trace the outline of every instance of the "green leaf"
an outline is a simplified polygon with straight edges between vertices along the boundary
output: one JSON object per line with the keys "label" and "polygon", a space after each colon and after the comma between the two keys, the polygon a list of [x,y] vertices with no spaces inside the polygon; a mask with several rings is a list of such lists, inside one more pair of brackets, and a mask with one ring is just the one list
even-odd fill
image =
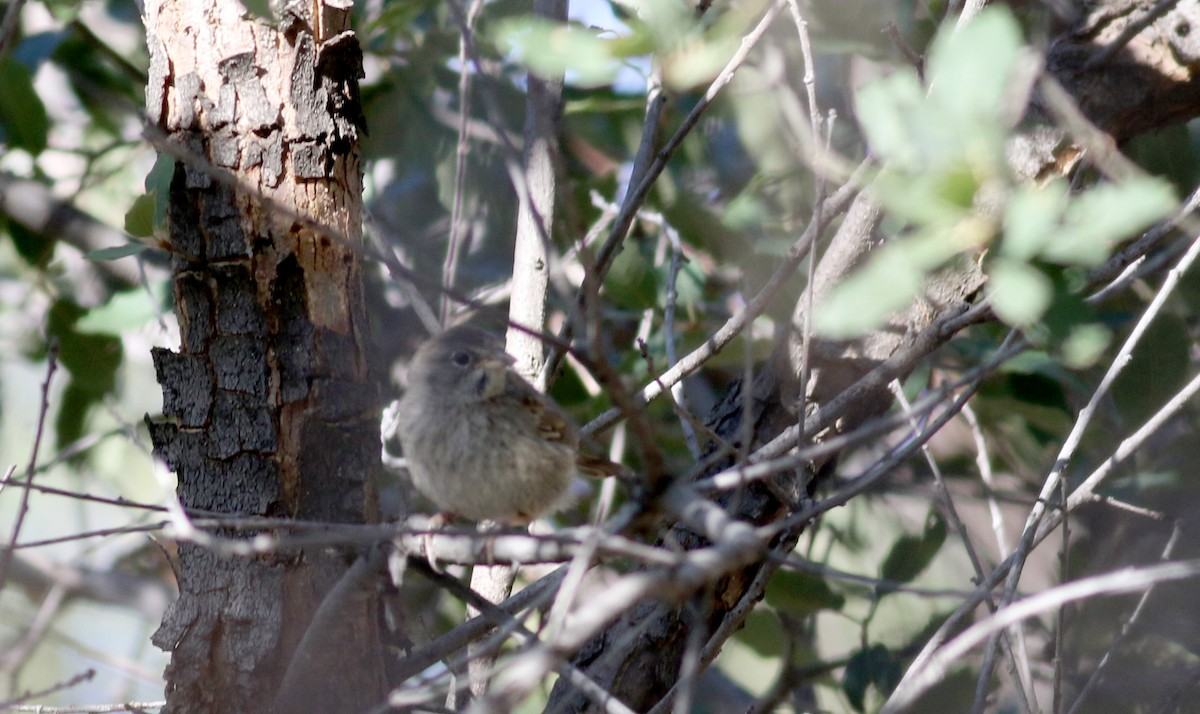
{"label": "green leaf", "polygon": [[889,694],[899,682],[902,672],[900,661],[882,644],[875,644],[852,655],[846,666],[843,678],[842,688],[853,707],[858,711],[866,711],[866,695],[870,687],[874,686],[883,696]]}
{"label": "green leaf", "polygon": [[160,229],[165,228],[170,195],[170,187],[174,176],[176,163],[174,158],[166,154],[160,154],[144,181],[144,187],[147,194],[153,196],[155,200],[154,207],[153,228]]}
{"label": "green leaf", "polygon": [[155,225],[154,221],[155,213],[155,196],[144,194],[137,197],[132,205],[125,215],[124,224],[126,232],[135,237],[153,237]]}
{"label": "green leaf", "polygon": [[1003,238],[999,247],[1005,256],[1022,261],[1028,261],[1041,254],[1046,245],[1054,239],[1062,213],[1067,204],[1067,187],[1065,181],[1057,180],[1040,187],[1022,187],[1010,199],[1005,209]]}
{"label": "green leaf", "polygon": [[[907,583],[914,579],[928,566],[942,546],[946,536],[946,523],[940,512],[934,506],[927,514],[923,531],[920,535],[903,535],[896,540],[880,568],[880,579],[902,583]],[[882,584],[876,588],[876,594],[881,596],[894,591],[890,585]]]}
{"label": "green leaf", "polygon": [[115,260],[139,254],[149,249],[149,246],[141,243],[132,242],[123,245],[89,251],[84,254],[87,259],[97,261],[102,261]]}
{"label": "green leaf", "polygon": [[512,52],[518,61],[536,74],[547,77],[560,76],[570,71],[572,83],[587,86],[601,85],[612,81],[621,67],[620,59],[615,55],[612,41],[600,37],[595,30],[571,24],[562,24],[530,16],[508,20],[499,24],[495,32],[495,39],[504,51]]}
{"label": "green leaf", "polygon": [[47,147],[48,121],[45,107],[33,87],[31,74],[27,68],[12,58],[0,60],[0,101],[0,127],[4,137],[11,146],[22,148],[34,155],[40,154]]}
{"label": "green leaf", "polygon": [[920,289],[925,275],[925,270],[912,262],[901,248],[891,245],[884,247],[863,266],[838,285],[816,311],[814,325],[816,332],[821,336],[833,339],[846,339],[861,335],[882,325],[891,314],[907,305]]}
{"label": "green leaf", "polygon": [[901,68],[885,78],[864,86],[857,94],[856,113],[873,151],[882,158],[892,162],[900,169],[918,169],[921,163],[921,154],[914,138],[920,127],[931,120],[925,102],[925,94],[915,70],[908,68]]}
{"label": "green leaf", "polygon": [[66,24],[77,18],[82,8],[83,4],[80,0],[50,0],[44,4],[50,11],[53,16],[62,23]]}
{"label": "green leaf", "polygon": [[1121,184],[1104,184],[1091,189],[1070,201],[1064,216],[1062,229],[1053,241],[1047,244],[1042,254],[1045,259],[1065,265],[1095,266],[1108,257],[1114,244],[1129,238],[1170,213],[1178,203],[1169,184],[1158,179],[1140,177],[1127,180]]}
{"label": "green leaf", "polygon": [[1025,264],[1007,260],[998,260],[988,268],[988,282],[989,298],[996,313],[1005,323],[1017,327],[1027,327],[1039,321],[1050,306],[1053,296],[1053,286],[1051,280],[1037,269]]}
{"label": "green leaf", "polygon": [[813,573],[798,571],[780,571],[770,580],[765,597],[768,604],[777,609],[797,617],[803,617],[824,609],[839,611],[845,606],[845,597],[833,591],[824,578]]}
{"label": "green leaf", "polygon": [[87,415],[92,406],[100,403],[115,388],[117,371],[123,360],[122,340],[112,336],[81,333],[77,328],[76,322],[86,314],[86,310],[67,299],[59,299],[49,308],[47,324],[48,331],[58,342],[60,363],[70,374],[70,379],[65,387],[56,423],[56,440],[59,447],[74,442],[82,435]]}
{"label": "green leaf", "polygon": [[737,633],[737,640],[753,650],[761,656],[767,658],[777,658],[783,654],[785,646],[784,633],[778,618],[775,614],[762,610],[753,610],[747,617],[742,629]]}
{"label": "green leaf", "polygon": [[161,299],[142,289],[135,289],[114,294],[104,305],[90,310],[75,323],[75,329],[80,333],[118,336],[128,329],[141,326],[158,316],[160,312]]}
{"label": "green leaf", "polygon": [[949,24],[944,25],[931,46],[927,67],[931,99],[947,111],[961,128],[979,129],[981,121],[985,125],[994,125],[1001,114],[1012,111],[1005,105],[1013,68],[1022,50],[1021,30],[1009,10],[992,6],[986,9],[964,27],[956,29]]}
{"label": "green leaf", "polygon": [[710,82],[728,62],[738,48],[738,39],[733,37],[722,37],[686,43],[662,59],[664,82],[674,90],[685,91]]}
{"label": "green leaf", "polygon": [[1112,334],[1110,330],[1102,325],[1092,323],[1075,326],[1064,341],[1061,347],[1064,362],[1071,369],[1086,369],[1095,365],[1103,355],[1112,340]]}

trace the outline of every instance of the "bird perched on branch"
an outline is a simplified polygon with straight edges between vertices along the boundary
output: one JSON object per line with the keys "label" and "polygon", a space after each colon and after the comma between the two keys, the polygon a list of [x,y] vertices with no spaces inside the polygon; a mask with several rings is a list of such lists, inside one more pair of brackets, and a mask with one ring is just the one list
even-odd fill
{"label": "bird perched on branch", "polygon": [[578,430],[567,415],[547,396],[539,392],[511,368],[514,361],[496,337],[475,327],[457,326],[434,337],[420,347],[409,366],[409,387],[398,404],[396,428],[414,485],[440,508],[442,520],[455,515],[474,521],[492,520],[512,525],[524,525],[561,504],[573,475],[599,476],[620,474],[625,468],[604,459],[580,455]]}

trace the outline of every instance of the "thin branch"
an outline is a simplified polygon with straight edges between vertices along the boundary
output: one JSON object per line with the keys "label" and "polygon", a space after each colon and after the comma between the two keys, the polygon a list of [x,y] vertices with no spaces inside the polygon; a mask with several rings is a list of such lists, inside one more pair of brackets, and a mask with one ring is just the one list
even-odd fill
{"label": "thin branch", "polygon": [[[1154,587],[1150,586],[1141,596],[1126,620],[1121,625],[1121,629],[1108,648],[1104,650],[1104,654],[1088,678],[1083,688],[1066,714],[1075,714],[1087,699],[1104,674],[1104,667],[1108,666],[1112,656],[1129,635],[1135,625],[1141,617],[1141,613],[1145,611],[1146,605],[1154,591]],[[1177,520],[1171,527],[1171,535],[1158,558],[1160,563],[1168,563],[1181,534],[1180,524]]]}
{"label": "thin branch", "polygon": [[922,694],[939,681],[975,647],[1016,623],[1055,609],[1064,604],[1090,598],[1141,592],[1161,583],[1200,577],[1200,560],[1187,560],[1149,566],[1124,568],[1110,573],[1085,578],[1051,588],[1021,601],[1013,603],[971,626],[938,650],[913,677],[904,679],[881,709],[881,714],[898,714],[908,709]]}
{"label": "thin branch", "polygon": [[1153,415],[1133,434],[1121,442],[1111,456],[1100,466],[1093,471],[1072,493],[1068,503],[1068,511],[1072,510],[1092,496],[1099,485],[1111,472],[1114,467],[1143,445],[1146,440],[1165,424],[1167,420],[1177,413],[1200,391],[1200,374],[1198,374]]}
{"label": "thin branch", "polygon": [[[469,144],[468,128],[470,123],[471,66],[467,59],[468,36],[474,32],[475,23],[482,8],[483,0],[473,0],[467,11],[462,32],[464,37],[460,39],[459,60],[460,65],[458,138],[456,148],[455,180],[450,222],[450,229],[443,268],[442,282],[447,287],[454,287],[460,250],[459,244],[463,228],[462,217],[466,180],[466,169]],[[451,303],[448,294],[443,294],[441,318],[441,325],[448,324]]]}
{"label": "thin branch", "polygon": [[[49,410],[49,394],[53,376],[57,368],[59,347],[53,339],[48,347],[46,377],[41,389],[41,399],[31,453],[26,470],[25,483],[32,485],[35,474],[38,455]],[[31,489],[26,487],[22,492],[10,540],[7,546],[0,546],[0,591],[4,590],[11,564],[25,518],[28,512]]]}
{"label": "thin branch", "polygon": [[1118,375],[1129,363],[1134,349],[1186,271],[1200,254],[1200,237],[1197,237],[1175,267],[1168,274],[1159,290],[1130,333],[1086,405],[1080,412],[1067,437],[1028,517],[1014,555],[1013,565],[1007,573],[1002,605],[1012,600],[1026,559],[1031,550],[1043,517],[1084,434],[1100,404]]}
{"label": "thin branch", "polygon": [[118,714],[122,712],[128,712],[132,714],[144,714],[152,710],[158,710],[166,707],[166,700],[162,701],[149,701],[143,702],[133,701],[114,704],[88,705],[70,705],[59,707],[39,705],[22,705],[10,708],[15,712],[30,712],[34,714]]}
{"label": "thin branch", "polygon": [[1083,66],[1083,71],[1090,72],[1097,70],[1107,63],[1137,35],[1176,6],[1179,0],[1160,0],[1155,5],[1135,20],[1128,23],[1117,37],[1108,44],[1099,52],[1088,59]]}
{"label": "thin branch", "polygon": [[0,24],[0,58],[5,57],[12,49],[11,45],[16,35],[21,12],[25,4],[25,0],[10,0]]}
{"label": "thin branch", "polygon": [[956,22],[955,31],[959,31],[972,21],[982,10],[987,0],[966,0],[965,4]]}
{"label": "thin branch", "polygon": [[[40,691],[27,693],[21,696],[0,703],[0,710],[45,712],[51,710],[40,705],[24,706],[21,703],[32,699],[50,695],[76,686],[82,683],[90,681],[95,677],[95,670],[89,669],[63,682],[59,683]],[[121,711],[118,709],[110,711]]]}
{"label": "thin branch", "polygon": [[[845,211],[859,190],[856,179],[866,172],[866,164],[862,164],[848,183],[829,197],[823,208],[819,222],[811,221],[803,233],[789,249],[780,267],[775,270],[762,288],[739,312],[732,316],[701,345],[684,357],[674,366],[647,383],[639,393],[640,398],[648,402],[659,396],[680,380],[696,371],[740,334],[751,322],[765,311],[779,291],[786,285],[808,253],[814,240],[833,218]],[[583,434],[592,434],[607,428],[620,419],[621,413],[618,409],[610,409],[594,419],[581,429]]]}

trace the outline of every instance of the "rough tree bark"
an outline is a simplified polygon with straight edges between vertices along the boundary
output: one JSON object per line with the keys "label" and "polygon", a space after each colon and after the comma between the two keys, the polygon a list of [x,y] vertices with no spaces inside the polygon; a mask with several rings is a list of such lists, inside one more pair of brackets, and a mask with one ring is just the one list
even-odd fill
{"label": "rough tree bark", "polygon": [[[164,422],[150,424],[156,453],[177,471],[179,499],[186,508],[337,523],[374,520],[374,476],[379,464],[379,396],[368,366],[360,263],[361,183],[357,81],[361,76],[361,51],[349,25],[350,3],[289,4],[274,24],[250,17],[238,0],[150,0],[144,9],[151,63],[146,105],[152,128],[163,134],[158,147],[177,158],[168,203],[175,303],[182,335],[179,351],[155,350],[154,361],[164,393]],[[349,555],[318,549],[271,552],[247,559],[189,541],[179,544],[180,595],[153,640],[172,655],[166,674],[170,712],[268,712],[293,652],[323,595],[347,567]],[[383,700],[385,689],[374,604],[359,601],[347,615],[341,637],[312,655],[338,676],[301,678],[298,706],[287,711],[361,712]]]}
{"label": "rough tree bark", "polygon": [[[1130,0],[1085,3],[1076,23],[1052,42],[1045,61],[1048,73],[1062,84],[1091,122],[1118,143],[1139,133],[1200,116],[1200,1],[1182,0],[1127,39],[1121,33],[1146,16],[1153,3]],[[573,658],[573,664],[635,711],[648,711],[678,682],[682,657],[693,627],[704,627],[703,642],[737,609],[745,596],[762,597],[749,591],[762,564],[729,575],[691,608],[706,615],[701,619],[686,616],[681,608],[645,602],[598,635]],[[981,284],[977,271],[965,269],[939,275],[928,285],[924,297],[877,332],[849,343],[814,342],[811,349],[811,374],[804,402],[810,414],[894,355],[918,345],[928,354],[954,336],[937,328],[939,317],[956,313]],[[796,306],[793,334],[779,347],[750,388],[754,407],[752,448],[766,443],[797,422],[802,358],[799,334],[803,306]],[[1084,148],[1059,128],[1042,122],[1050,112],[1035,96],[1029,115],[1029,131],[1017,141],[1011,158],[1017,175],[1031,180],[1066,174],[1084,156]],[[863,260],[877,243],[878,210],[867,194],[857,199],[817,268],[815,291],[817,299]],[[775,490],[757,484],[722,501],[734,517],[756,524],[770,523],[793,512],[797,505],[782,502]],[[737,443],[742,433],[742,387],[735,387],[707,419],[717,435]],[[860,395],[853,408],[826,433],[849,430],[884,411],[892,401],[885,384]],[[599,711],[599,707],[560,679],[552,694],[550,708],[556,711]],[[705,544],[702,538],[678,525],[664,538],[694,549]],[[792,492],[800,501],[813,487],[811,480]]]}

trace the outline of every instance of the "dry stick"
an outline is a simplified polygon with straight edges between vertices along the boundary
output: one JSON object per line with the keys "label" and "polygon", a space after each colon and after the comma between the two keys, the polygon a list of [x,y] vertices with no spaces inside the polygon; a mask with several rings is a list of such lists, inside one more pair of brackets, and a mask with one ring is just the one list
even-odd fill
{"label": "dry stick", "polygon": [[1094,71],[1110,61],[1115,54],[1127,45],[1135,36],[1173,8],[1180,0],[1161,0],[1136,20],[1129,22],[1118,36],[1098,53],[1087,60],[1083,67],[1084,71]]}
{"label": "dry stick", "polygon": [[[638,164],[631,177],[630,190],[626,195],[620,212],[616,218],[605,242],[598,252],[595,267],[598,280],[602,280],[607,273],[633,222],[650,191],[672,156],[723,88],[730,82],[753,48],[765,34],[777,16],[782,6],[782,0],[776,0],[757,25],[742,39],[739,47],[664,146],[654,154],[653,160],[639,177]],[[639,158],[650,153],[648,140],[652,137],[665,99],[660,96],[651,98],[647,113],[646,129],[643,134],[643,143],[639,150]],[[550,356],[548,369],[556,369],[562,355],[555,351]]]}
{"label": "dry stick", "polygon": [[[942,472],[929,447],[925,443],[920,450],[934,478],[936,490],[948,517],[952,528],[962,541],[964,548],[975,574],[975,581],[983,580],[984,572],[982,563],[966,528],[960,517]],[[917,432],[919,423],[912,411],[912,406],[898,381],[893,381],[891,385],[893,394],[902,412],[908,417],[910,426]]]}
{"label": "dry stick", "polygon": [[[1118,352],[1086,406],[1082,409],[1066,439],[1028,517],[1014,557],[1013,564],[1006,577],[1004,594],[1000,601],[1002,607],[1012,601],[1026,559],[1032,548],[1040,523],[1066,469],[1102,399],[1106,396],[1112,384],[1131,359],[1133,350],[1182,277],[1200,253],[1200,237],[1196,237],[1175,267],[1168,274],[1158,292]],[[990,672],[981,670],[980,679],[990,677]],[[994,636],[989,643],[989,652],[995,645]]]}
{"label": "dry stick", "polygon": [[[760,559],[767,540],[777,536],[783,524],[756,530],[732,519],[716,505],[701,497],[685,485],[680,484],[664,495],[664,504],[689,526],[706,535],[714,546],[683,554],[680,564],[673,568],[633,573],[611,585],[606,598],[589,602],[558,635],[515,659],[506,677],[497,681],[486,700],[498,706],[510,706],[524,697],[528,690],[563,658],[635,603],[649,596],[670,602],[679,601],[724,573]],[[910,445],[898,452],[896,459],[866,474],[860,482],[864,488],[892,468],[914,448]],[[926,439],[951,417],[974,391],[968,389],[949,410],[930,426]]]}
{"label": "dry stick", "polygon": [[696,685],[700,669],[704,666],[701,657],[704,644],[704,634],[707,616],[711,611],[711,600],[714,585],[710,582],[707,587],[690,598],[681,609],[683,617],[681,623],[688,631],[684,648],[680,661],[679,673],[675,685],[672,689],[677,691],[672,709],[673,714],[688,714],[692,711]]}
{"label": "dry stick", "polygon": [[[549,639],[513,660],[509,677],[497,681],[486,700],[498,706],[511,706],[523,699],[531,687],[568,654],[575,651],[597,632],[641,600],[651,597],[670,603],[680,601],[727,572],[761,560],[768,541],[784,530],[806,521],[821,511],[809,508],[808,518],[788,523],[783,521],[757,529],[733,519],[717,505],[703,498],[685,484],[680,483],[663,495],[663,503],[686,525],[705,535],[715,545],[683,554],[680,564],[672,568],[632,573],[612,584],[604,599],[594,599],[574,614],[574,618],[553,640]],[[857,483],[860,489],[848,489],[845,498],[870,485],[907,456],[916,447],[910,444],[897,451],[895,458],[867,472]],[[953,416],[974,390],[968,388],[949,409],[930,425],[925,440]],[[828,507],[836,505],[830,500],[822,503]]]}
{"label": "dry stick", "polygon": [[[459,107],[460,115],[456,151],[455,180],[450,223],[450,230],[443,269],[442,284],[452,288],[455,281],[460,250],[459,245],[463,229],[462,216],[466,179],[466,166],[469,142],[468,131],[470,111],[471,67],[467,60],[467,44],[470,40],[460,37],[459,59],[460,67],[459,90]],[[465,37],[473,33],[476,20],[482,8],[483,0],[473,0],[466,13],[463,32]],[[441,325],[448,325],[451,302],[445,293],[442,300]]]}
{"label": "dry stick", "polygon": [[[738,602],[725,617],[714,633],[710,637],[699,654],[699,663],[703,666],[707,666],[715,660],[725,642],[741,628],[746,619],[759,602],[771,578],[785,561],[781,558],[768,557],[763,563],[752,582]],[[681,684],[678,680],[647,714],[662,714],[675,695],[675,691],[680,688]],[[769,552],[769,556],[777,556],[795,546],[794,540],[785,539]]]}
{"label": "dry stick", "polygon": [[[970,405],[964,405],[963,416],[969,427],[976,447],[976,464],[983,482],[994,534],[997,542],[998,552],[1003,553],[1008,552],[1009,548],[1005,531],[1005,521],[997,500],[995,496],[996,490],[986,442],[978,419]],[[1014,646],[1021,665],[1017,669],[1025,678],[1017,680],[1036,700],[1036,693],[1033,689],[1031,667],[1028,655],[1028,648],[1024,627],[1016,627],[1011,634],[1015,640],[1009,642],[1008,651],[1012,657]],[[997,608],[994,600],[989,593],[986,602],[989,612],[994,613]],[[975,582],[982,582],[983,576],[979,573]],[[1022,690],[1023,703],[1025,694]]]}
{"label": "dry stick", "polygon": [[1017,622],[1052,610],[1064,604],[1094,597],[1139,592],[1160,583],[1200,577],[1200,560],[1188,560],[1150,566],[1125,568],[1102,575],[1088,577],[1049,589],[1007,607],[973,625],[948,642],[928,659],[918,674],[901,682],[881,710],[881,714],[899,714],[912,705],[918,697],[939,681],[975,647]]}
{"label": "dry stick", "polygon": [[961,30],[981,12],[987,0],[967,0],[958,18],[955,28],[955,32]]}
{"label": "dry stick", "polygon": [[[1099,662],[1093,670],[1086,683],[1079,693],[1067,714],[1076,714],[1089,694],[1098,683],[1113,654],[1121,645],[1139,619],[1154,589],[1153,585],[1143,592],[1130,616],[1122,625],[1116,637],[1107,649]],[[1180,522],[1176,521],[1173,525],[1171,534],[1160,556],[1160,562],[1168,562],[1181,533]]]}
{"label": "dry stick", "polygon": [[[1176,228],[1188,223],[1190,232],[1200,233],[1192,224],[1192,215],[1200,206],[1200,188],[1195,188],[1171,218],[1159,222],[1130,244],[1118,251],[1103,264],[1088,275],[1088,283],[1094,285],[1102,281],[1109,281],[1105,286],[1086,298],[1088,302],[1094,304],[1105,300],[1115,293],[1126,288],[1146,268],[1155,269],[1162,266],[1150,266],[1155,261],[1147,258],[1148,252],[1157,245]],[[1162,251],[1162,256],[1170,255],[1169,251]]]}
{"label": "dry stick", "polygon": [[[555,168],[562,98],[562,77],[538,77],[530,70],[527,80],[526,111],[524,130],[523,174],[528,192],[519,195],[519,201],[513,263],[512,295],[510,300],[509,321],[542,332],[546,320],[552,227],[554,223],[557,185]],[[507,336],[507,351],[517,359],[516,369],[540,390],[545,391],[548,382],[540,378],[545,360],[543,342],[534,335],[509,328]],[[552,22],[566,22],[567,0],[533,0],[534,15]]]}
{"label": "dry stick", "polygon": [[[651,596],[668,603],[677,603],[725,573],[759,560],[765,547],[749,526],[732,522],[723,538],[713,546],[684,554],[681,564],[674,568],[631,573],[610,585],[604,598],[594,598],[576,612],[554,640],[541,643],[514,658],[505,677],[498,679],[487,698],[502,707],[511,706],[524,699],[532,687],[561,661],[584,645],[589,638],[641,601]],[[704,507],[708,503],[697,497],[694,504],[696,511],[716,515]]]}
{"label": "dry stick", "polygon": [[[0,710],[25,711],[33,711],[42,712],[51,710],[40,705],[32,705],[27,708],[19,705],[23,702],[56,693],[73,687],[81,683],[92,680],[95,675],[94,669],[88,669],[64,682],[53,685],[43,690],[24,694],[16,698],[0,702]],[[112,711],[121,711],[117,709]]]}
{"label": "dry stick", "polygon": [[774,2],[755,28],[742,39],[739,47],[665,145],[657,153],[641,179],[627,196],[604,245],[598,253],[597,267],[602,275],[606,272],[640,207],[669,160],[723,88],[730,82],[753,48],[764,35],[776,18],[782,6],[781,2]]}
{"label": "dry stick", "polygon": [[39,705],[18,705],[9,709],[15,712],[30,712],[34,714],[119,714],[125,712],[131,712],[135,714],[144,714],[149,711],[165,708],[166,700],[141,702],[133,701],[112,704],[90,705],[68,705],[60,707],[54,707]]}
{"label": "dry stick", "polygon": [[[665,349],[668,368],[673,367],[678,360],[675,332],[675,318],[677,306],[677,281],[682,265],[682,244],[679,234],[667,221],[665,217],[658,215],[662,231],[670,246],[670,259],[663,322],[663,330],[665,338]],[[682,378],[670,390],[673,401],[680,413],[680,425],[687,448],[695,460],[701,458],[702,454],[696,431],[693,425]]]}
{"label": "dry stick", "polygon": [[[41,400],[32,450],[26,470],[25,482],[31,485],[35,474],[37,459],[49,409],[49,392],[53,376],[57,368],[58,344],[52,340],[48,348],[46,377],[41,390]],[[28,512],[31,488],[24,488],[22,493],[10,541],[7,546],[0,546],[0,591],[3,591],[7,581],[9,570],[25,517]]]}
{"label": "dry stick", "polygon": [[1111,472],[1114,467],[1134,452],[1172,416],[1180,410],[1193,397],[1200,391],[1200,375],[1197,375],[1149,419],[1132,435],[1123,441],[1109,458],[1089,475],[1072,493],[1067,502],[1067,511],[1073,510],[1094,495],[1094,491]]}
{"label": "dry stick", "polygon": [[0,21],[0,60],[11,50],[10,45],[15,35],[20,15],[26,0],[11,0],[6,10],[2,21]]}
{"label": "dry stick", "polygon": [[[931,322],[929,327],[916,336],[912,343],[879,364],[833,398],[821,405],[804,419],[803,433],[815,434],[831,425],[850,408],[866,395],[878,392],[899,375],[908,373],[917,362],[942,345],[962,329],[989,316],[989,308],[984,304],[969,306],[962,304],[949,307]],[[801,430],[796,424],[786,429],[757,451],[754,461],[781,455],[792,449]]]}
{"label": "dry stick", "polygon": [[18,549],[26,549],[42,547],[98,537],[104,537],[134,533],[154,532],[160,530],[168,525],[169,521],[162,521],[144,525],[115,527],[82,532],[69,535],[24,542],[10,545],[4,552],[9,553]]}
{"label": "dry stick", "polygon": [[[1135,450],[1190,398],[1200,390],[1200,377],[1197,377],[1161,409],[1140,429],[1121,444],[1110,458],[1090,475],[1076,490],[1068,501],[1066,511],[1072,510],[1092,497],[1092,492],[1108,474],[1114,466]],[[897,690],[904,688],[931,659],[957,627],[959,622],[976,608],[1012,569],[1020,554],[1020,547],[1012,553],[990,573],[984,583],[949,616],[911,664]],[[1047,515],[1033,539],[1035,546],[1051,533],[1063,516],[1063,511],[1057,511]]]}
{"label": "dry stick", "polygon": [[[459,625],[425,645],[415,650],[397,664],[396,681],[403,681],[415,676],[432,665],[467,646],[469,642],[485,635],[497,625],[490,619],[481,616],[473,620]],[[509,614],[532,608],[539,608],[548,603],[565,575],[566,567],[560,567],[496,606],[502,611]],[[421,559],[411,558],[410,562],[419,568]],[[422,573],[429,577],[437,576],[422,569]]]}
{"label": "dry stick", "polygon": [[21,673],[28,661],[29,654],[43,642],[53,623],[55,615],[59,613],[69,594],[67,587],[60,583],[54,583],[44,596],[35,613],[26,626],[24,634],[18,642],[9,644],[9,650],[0,657],[0,671],[8,672],[9,691],[16,689]]}
{"label": "dry stick", "polygon": [[915,587],[900,581],[852,573],[823,564],[801,559],[800,555],[790,554],[780,558],[782,568],[819,575],[824,578],[849,582],[876,590],[882,588],[892,592],[900,592],[928,598],[951,598],[960,599],[970,595],[972,591]]}
{"label": "dry stick", "polygon": [[[960,411],[962,407],[977,390],[982,380],[982,374],[979,379],[967,385],[961,394],[940,414],[925,427],[924,431],[911,437],[858,476],[849,479],[843,487],[815,504],[778,521],[758,528],[757,533],[766,538],[774,537],[784,531],[806,523],[823,513],[845,504],[855,497],[871,488],[884,476],[913,454],[945,424]],[[993,365],[998,366],[999,360]]]}
{"label": "dry stick", "polygon": [[[971,580],[978,583],[984,579],[983,565],[956,508],[940,467],[929,449],[929,444],[923,444],[920,449],[937,485],[937,491],[952,527],[961,540],[976,576]],[[1018,625],[1013,628],[1012,634],[1013,640],[1005,650],[1009,657],[1009,663],[1020,676],[1016,680],[1016,693],[1020,697],[1022,710],[1035,713],[1037,709],[1037,692],[1033,692],[1033,673],[1030,667],[1030,657],[1026,648],[1024,628]],[[903,413],[912,414],[912,407],[898,382],[893,382],[893,393]],[[996,603],[989,597],[987,609],[991,612],[996,612]],[[909,417],[913,428],[917,428],[917,419],[914,415]],[[1030,696],[1033,700],[1031,707]]]}
{"label": "dry stick", "polygon": [[[769,278],[761,290],[736,314],[732,316],[700,346],[679,360],[677,364],[652,380],[638,393],[639,398],[647,402],[657,397],[680,380],[696,371],[708,360],[717,354],[734,339],[756,318],[764,312],[782,287],[788,282],[808,253],[814,240],[835,216],[840,214],[847,208],[859,189],[856,180],[865,171],[866,163],[855,171],[849,182],[828,198],[823,208],[820,222],[811,221],[801,236],[789,249],[782,263]],[[609,427],[621,417],[619,409],[610,409],[588,423],[581,431],[590,435]]]}
{"label": "dry stick", "polygon": [[[10,467],[10,474],[4,478],[0,478],[0,492],[2,492],[5,486],[11,485],[15,487],[31,489],[39,492],[78,500],[98,503],[106,505],[161,512],[166,511],[165,507],[128,500],[122,497],[110,498],[37,484],[30,484],[25,481],[12,479],[11,472],[15,467]],[[222,515],[215,512],[207,512],[206,515]],[[41,472],[45,469],[40,468],[35,471]]]}
{"label": "dry stick", "polygon": [[[1064,652],[1067,624],[1066,604],[1058,608],[1056,613],[1053,672],[1052,711],[1061,713],[1063,701]],[[1061,529],[1062,534],[1059,557],[1060,582],[1068,580],[1070,571],[1070,518],[1062,518]],[[1059,497],[1061,503],[1066,503],[1069,495],[1065,478],[1061,484]]]}
{"label": "dry stick", "polygon": [[[1017,671],[1017,692],[1024,711],[1037,711],[1036,693],[1033,689],[1033,679],[1023,627],[1017,623],[1010,633],[1011,640],[1005,650],[1009,657],[1012,668]],[[939,495],[943,501],[954,529],[962,538],[970,560],[975,571],[974,583],[982,582],[984,576],[983,567],[964,527],[958,516],[948,489],[938,466],[927,446],[923,446],[922,451],[934,475]],[[898,384],[894,383],[894,390],[897,400],[905,411],[909,409],[906,399]],[[985,689],[978,686],[973,711],[980,711],[984,701]],[[994,613],[997,609],[996,603],[990,596],[986,603],[990,612]],[[1029,697],[1033,698],[1031,706]]]}
{"label": "dry stick", "polygon": [[[481,616],[489,621],[498,630],[485,644],[493,655],[505,639],[511,637],[526,645],[538,642],[537,636],[522,625],[516,617],[490,602],[480,594],[463,585],[455,578],[442,574],[438,574],[424,568],[419,568],[421,573],[446,588],[449,592],[481,612]],[[562,662],[557,670],[561,676],[599,705],[602,710],[611,714],[632,714],[632,710],[611,695],[572,663]],[[551,590],[545,595],[553,595]]]}
{"label": "dry stick", "polygon": [[[776,438],[750,455],[749,465],[739,464],[706,478],[700,479],[701,474],[728,454],[719,450],[707,458],[679,480],[684,487],[701,491],[730,489],[792,469],[823,456],[840,451],[890,431],[906,419],[903,414],[870,420],[855,430],[803,448],[795,448],[799,425],[791,426]],[[964,312],[957,309],[947,310],[909,347],[881,364],[827,403],[826,407],[809,416],[806,427],[810,432],[818,431],[837,419],[867,391],[874,389],[883,380],[891,380],[921,355],[928,353],[947,333],[951,334],[976,321],[986,312],[986,306],[977,306]],[[959,387],[970,386],[1028,346],[1023,340],[1003,344],[996,355],[955,382],[918,401],[913,410],[914,414],[923,414],[933,408]],[[792,519],[785,519],[781,524],[792,524]]]}
{"label": "dry stick", "polygon": [[963,410],[963,416],[969,427],[976,447],[976,464],[985,487],[993,531],[996,538],[999,553],[1009,552],[1009,545],[1007,541],[1005,521],[1003,513],[995,496],[996,486],[990,459],[988,455],[988,446],[979,421],[972,407],[968,403]]}
{"label": "dry stick", "polygon": [[[531,70],[527,76],[526,113],[524,127],[524,149],[522,173],[527,191],[519,194],[519,201],[513,263],[512,291],[509,308],[509,323],[529,327],[539,332],[544,330],[547,308],[551,239],[556,203],[555,154],[557,150],[562,96],[562,77],[538,77]],[[507,352],[515,357],[517,371],[532,381],[539,391],[545,391],[547,384],[540,379],[545,358],[543,344],[538,338],[511,327],[507,333]],[[471,587],[491,603],[501,602],[511,594],[517,568],[506,565],[475,567],[471,576]],[[471,695],[479,698],[487,689],[496,656],[469,647],[468,671]],[[552,22],[565,22],[567,18],[567,0],[533,0],[534,15]],[[479,613],[468,605],[466,616],[469,620]]]}

